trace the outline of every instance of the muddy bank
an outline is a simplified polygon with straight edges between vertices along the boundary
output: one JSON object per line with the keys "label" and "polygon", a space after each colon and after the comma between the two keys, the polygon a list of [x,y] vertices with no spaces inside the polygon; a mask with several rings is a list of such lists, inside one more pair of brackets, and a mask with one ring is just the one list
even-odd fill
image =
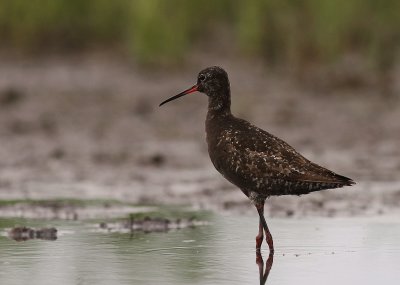
{"label": "muddy bank", "polygon": [[[301,197],[285,197],[271,198],[266,205],[270,215],[285,216],[320,215],[324,216],[378,214],[397,211],[400,202],[400,151],[398,147],[400,140],[400,103],[397,94],[384,101],[380,90],[372,86],[323,90],[319,88],[306,87],[282,74],[272,73],[256,64],[242,64],[224,59],[193,60],[192,67],[181,70],[145,72],[121,60],[94,56],[82,58],[47,58],[36,60],[1,58],[0,73],[0,199],[52,199],[67,198],[90,199],[112,199],[139,204],[184,204],[207,209],[237,211],[254,211],[241,192],[223,180],[209,162],[204,135],[204,119],[207,105],[205,96],[197,94],[159,109],[158,102],[193,84],[198,70],[205,66],[217,64],[224,66],[230,74],[233,96],[233,112],[284,139],[310,159],[337,172],[352,178],[359,183],[355,187],[317,193]],[[19,210],[0,207],[0,215]]]}
{"label": "muddy bank", "polygon": [[8,237],[16,241],[25,241],[33,239],[47,240],[51,240],[53,241],[57,239],[57,229],[53,227],[54,228],[44,228],[36,229],[23,226],[24,227],[15,227],[9,230],[8,233]]}
{"label": "muddy bank", "polygon": [[50,220],[55,219],[70,220],[107,219],[123,217],[137,213],[147,213],[158,210],[156,207],[148,206],[138,206],[126,203],[119,202],[111,200],[110,201],[92,200],[60,199],[56,200],[2,200],[0,204],[0,213],[2,218],[20,218]]}
{"label": "muddy bank", "polygon": [[130,215],[129,219],[123,221],[111,223],[109,222],[101,222],[98,226],[97,231],[109,233],[109,232],[126,233],[131,233],[133,234],[139,232],[147,233],[156,232],[167,232],[173,230],[178,230],[188,228],[194,228],[200,226],[208,225],[209,223],[205,221],[196,220],[195,216],[188,219],[177,218],[179,219],[173,219],[162,217],[154,217],[154,218],[147,216],[143,218],[139,218],[134,215]]}

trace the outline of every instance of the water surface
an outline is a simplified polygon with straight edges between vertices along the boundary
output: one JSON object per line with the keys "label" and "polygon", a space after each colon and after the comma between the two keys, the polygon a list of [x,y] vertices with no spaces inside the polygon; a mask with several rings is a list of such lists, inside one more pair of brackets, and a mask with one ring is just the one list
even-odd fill
{"label": "water surface", "polygon": [[[160,233],[137,233],[133,235],[98,231],[96,225],[89,222],[0,220],[1,231],[16,224],[34,226],[54,226],[58,228],[59,234],[57,241],[31,240],[19,243],[4,236],[0,238],[0,284],[216,284],[259,284],[259,267],[256,262],[255,239],[257,229],[257,216],[229,216],[216,215],[207,217],[212,224],[204,226]],[[294,219],[270,219],[269,224],[274,237],[276,250],[273,260],[273,264],[266,284],[375,284],[397,284],[400,279],[400,223],[394,219],[383,218],[348,218],[344,219],[312,218],[298,220]],[[268,258],[267,246],[262,253],[265,262]]]}

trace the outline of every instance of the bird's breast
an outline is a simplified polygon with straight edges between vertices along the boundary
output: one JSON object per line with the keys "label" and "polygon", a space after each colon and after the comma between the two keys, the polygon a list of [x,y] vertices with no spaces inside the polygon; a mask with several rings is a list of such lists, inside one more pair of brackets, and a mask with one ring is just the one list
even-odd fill
{"label": "bird's breast", "polygon": [[243,190],[243,181],[244,181],[242,173],[244,166],[243,164],[247,162],[243,160],[243,155],[239,144],[236,138],[235,129],[227,127],[229,128],[220,129],[218,132],[207,132],[207,138],[208,150],[210,158],[215,168],[219,172],[229,181]]}

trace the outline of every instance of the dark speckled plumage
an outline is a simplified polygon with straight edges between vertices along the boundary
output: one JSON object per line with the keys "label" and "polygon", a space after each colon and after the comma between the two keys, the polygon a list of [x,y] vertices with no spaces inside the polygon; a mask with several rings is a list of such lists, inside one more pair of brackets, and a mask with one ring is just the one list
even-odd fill
{"label": "dark speckled plumage", "polygon": [[256,127],[244,120],[239,119],[228,113],[223,116],[216,115],[209,111],[206,123],[207,140],[210,157],[216,169],[228,180],[240,188],[250,198],[263,199],[275,195],[300,195],[315,191],[352,185],[352,180],[334,173],[306,159],[285,142],[263,130]]}
{"label": "dark speckled plumage", "polygon": [[262,229],[264,229],[271,252],[273,252],[273,246],[272,239],[263,215],[264,202],[269,196],[282,195],[300,195],[321,190],[353,185],[354,183],[351,179],[337,174],[306,159],[293,148],[284,141],[244,120],[234,117],[230,110],[230,86],[227,73],[221,67],[209,67],[199,72],[197,84],[191,88],[165,101],[160,105],[197,90],[204,93],[208,96],[209,103],[206,124],[206,129],[208,149],[211,160],[217,170],[229,181],[238,187],[253,201],[260,215],[260,231],[257,237],[257,248],[260,248],[263,237]]}

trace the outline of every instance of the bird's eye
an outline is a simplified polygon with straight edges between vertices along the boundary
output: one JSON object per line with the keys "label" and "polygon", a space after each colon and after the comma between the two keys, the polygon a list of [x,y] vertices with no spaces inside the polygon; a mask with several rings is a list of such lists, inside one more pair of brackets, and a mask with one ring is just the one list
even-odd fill
{"label": "bird's eye", "polygon": [[205,80],[205,76],[206,75],[203,74],[199,75],[198,79],[201,81],[204,81]]}

